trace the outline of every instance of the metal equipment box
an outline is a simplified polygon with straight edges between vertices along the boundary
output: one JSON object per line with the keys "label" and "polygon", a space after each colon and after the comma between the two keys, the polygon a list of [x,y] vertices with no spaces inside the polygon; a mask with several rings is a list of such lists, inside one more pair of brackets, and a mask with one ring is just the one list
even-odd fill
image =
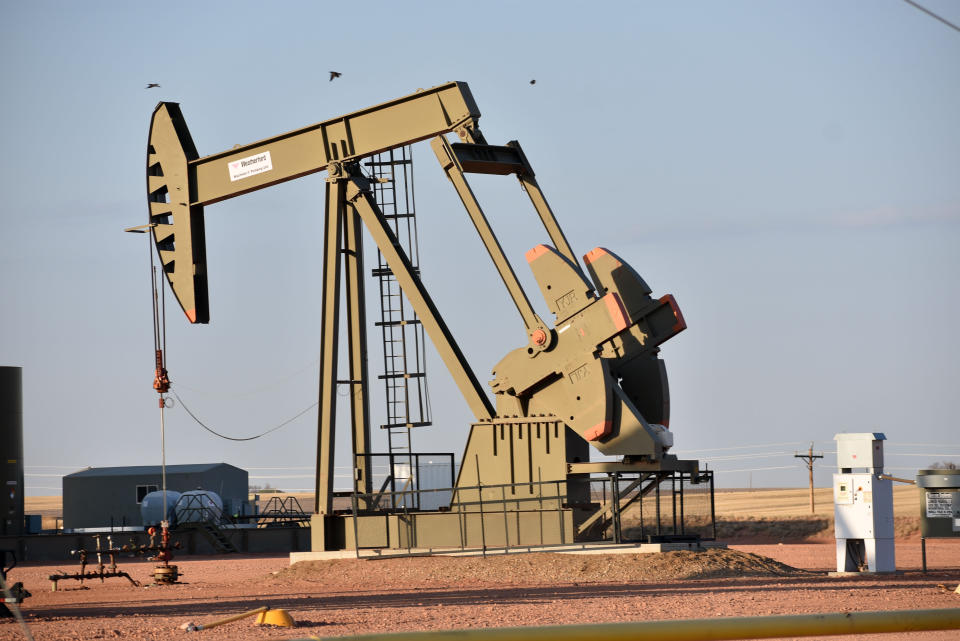
{"label": "metal equipment box", "polygon": [[32,535],[40,532],[42,528],[42,515],[36,514],[38,515],[24,515],[24,534]]}
{"label": "metal equipment box", "polygon": [[884,433],[837,433],[834,438],[837,443],[837,466],[841,472],[851,472],[861,469],[868,472],[882,473],[883,465],[883,452],[882,441],[886,440]]}
{"label": "metal equipment box", "polygon": [[892,490],[892,482],[888,479],[880,479],[870,474],[834,474],[835,522],[836,539],[861,539],[872,538],[893,539],[894,533]]}
{"label": "metal equipment box", "polygon": [[925,538],[945,538],[960,537],[960,470],[938,469],[918,470],[916,481],[920,494],[920,522],[921,536]]}
{"label": "metal equipment box", "polygon": [[892,572],[896,570],[895,558],[892,481],[883,477],[883,443],[885,436],[881,433],[835,434],[838,473],[834,474],[834,499],[837,572]]}
{"label": "metal equipment box", "polygon": [[867,571],[872,572],[895,572],[894,524],[893,517],[892,482],[872,474],[859,473],[855,474],[834,474],[835,534],[837,549],[837,572]]}
{"label": "metal equipment box", "polygon": [[960,492],[953,493],[952,508],[952,526],[953,532],[960,537]]}

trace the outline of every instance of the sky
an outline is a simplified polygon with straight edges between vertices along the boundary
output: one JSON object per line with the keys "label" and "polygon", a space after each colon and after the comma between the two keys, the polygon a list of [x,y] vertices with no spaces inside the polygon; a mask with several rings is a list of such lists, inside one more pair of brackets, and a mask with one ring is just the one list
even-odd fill
{"label": "sky", "polygon": [[[796,453],[816,449],[816,485],[828,486],[835,467],[835,433],[884,432],[888,473],[909,477],[938,460],[960,461],[960,432],[957,428],[960,348],[954,325],[960,309],[960,33],[900,0],[868,2],[766,2],[709,2],[487,3],[458,11],[448,3],[275,3],[12,2],[0,3],[0,190],[0,365],[22,367],[27,495],[58,494],[62,475],[87,467],[160,463],[160,425],[153,379],[148,241],[122,229],[147,222],[144,176],[148,122],[158,100],[179,102],[200,155],[209,155],[451,81],[467,81],[483,114],[479,123],[489,143],[518,139],[577,255],[603,245],[627,260],[659,295],[674,294],[689,328],[661,346],[670,379],[674,452],[717,470],[717,487],[803,487],[808,473]],[[324,174],[317,174],[205,208],[211,316],[208,326],[191,326],[168,296],[167,363],[176,393],[209,428],[234,437],[256,436],[307,410],[284,427],[254,441],[230,442],[208,433],[177,404],[165,412],[166,463],[226,462],[250,470],[251,483],[291,489],[313,488],[318,373]],[[523,325],[449,182],[425,142],[413,148],[422,279],[482,384],[505,353],[525,343]],[[514,178],[475,176],[470,182],[539,315],[551,319],[522,255],[548,238]],[[413,432],[414,450],[462,452],[473,416],[434,352],[427,363],[434,425]],[[960,5],[946,0],[922,0],[925,7],[960,25]],[[339,421],[337,466],[349,465],[349,424]],[[371,375],[380,374],[379,339],[371,326]],[[376,384],[371,408],[379,425],[385,403]],[[374,427],[375,450],[386,450],[385,434]],[[368,298],[368,318],[378,315],[378,299]],[[375,248],[367,239],[366,264],[375,263]]]}

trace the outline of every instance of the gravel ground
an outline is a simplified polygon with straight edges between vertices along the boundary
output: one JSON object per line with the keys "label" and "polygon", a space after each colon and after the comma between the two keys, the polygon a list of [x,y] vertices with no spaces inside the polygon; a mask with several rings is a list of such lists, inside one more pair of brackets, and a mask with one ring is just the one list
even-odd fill
{"label": "gravel ground", "polygon": [[[602,555],[520,554],[482,558],[436,557],[363,561],[352,559],[289,565],[288,556],[181,557],[175,560],[184,574],[181,585],[135,588],[122,578],[90,582],[81,588],[75,581],[64,581],[55,593],[46,577],[59,570],[76,571],[72,564],[28,563],[11,570],[8,581],[22,581],[33,594],[22,606],[31,632],[38,641],[85,639],[164,639],[196,636],[208,639],[282,639],[352,635],[377,632],[806,613],[960,607],[960,596],[952,592],[960,580],[960,541],[928,541],[929,574],[920,573],[920,540],[905,541],[897,545],[898,574],[876,576],[828,577],[835,564],[834,543],[732,545],[728,551],[678,552],[655,555]],[[183,622],[207,623],[263,605],[288,610],[298,623],[296,629],[259,627],[249,619],[190,634],[178,628]],[[960,638],[958,631],[837,637],[881,640],[942,641]],[[121,561],[121,568],[146,583],[154,564],[132,559]],[[0,639],[23,639],[21,627],[10,620],[0,624]]]}

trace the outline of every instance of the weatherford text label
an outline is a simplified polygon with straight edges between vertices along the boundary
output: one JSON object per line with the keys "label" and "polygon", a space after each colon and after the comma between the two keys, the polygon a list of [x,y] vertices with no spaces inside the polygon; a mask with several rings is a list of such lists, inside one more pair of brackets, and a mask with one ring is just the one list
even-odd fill
{"label": "weatherford text label", "polygon": [[231,182],[247,178],[254,175],[272,170],[272,162],[269,150],[265,152],[244,158],[233,160],[228,162],[228,168]]}

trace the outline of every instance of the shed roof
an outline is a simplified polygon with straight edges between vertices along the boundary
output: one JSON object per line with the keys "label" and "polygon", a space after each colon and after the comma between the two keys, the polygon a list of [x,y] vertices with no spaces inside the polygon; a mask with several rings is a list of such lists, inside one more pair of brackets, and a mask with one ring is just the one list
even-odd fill
{"label": "shed roof", "polygon": [[[142,466],[92,467],[66,475],[65,478],[104,477],[109,476],[133,476],[157,474],[161,474],[161,466],[157,465]],[[244,472],[246,471],[226,463],[206,463],[198,464],[166,465],[167,476],[181,474],[196,474],[208,472],[218,468],[225,467]]]}

